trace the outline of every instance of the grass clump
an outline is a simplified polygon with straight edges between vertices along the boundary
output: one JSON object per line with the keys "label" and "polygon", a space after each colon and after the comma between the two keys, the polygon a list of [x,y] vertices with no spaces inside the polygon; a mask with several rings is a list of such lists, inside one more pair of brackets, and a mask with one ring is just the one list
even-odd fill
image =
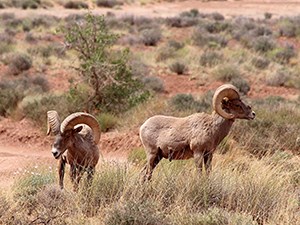
{"label": "grass clump", "polygon": [[88,9],[89,7],[87,3],[80,1],[69,1],[64,4],[64,8],[71,9]]}
{"label": "grass clump", "polygon": [[223,57],[221,54],[215,51],[206,51],[201,55],[200,60],[200,65],[205,66],[212,67],[218,64],[222,61]]}
{"label": "grass clump", "polygon": [[129,153],[127,158],[129,163],[131,163],[139,165],[145,165],[146,163],[146,154],[144,149],[142,148],[136,148],[132,150],[131,149],[130,153]]}
{"label": "grass clump", "polygon": [[266,58],[260,57],[255,57],[251,60],[251,64],[257,68],[258,69],[265,69],[269,66],[270,62],[270,60]]}
{"label": "grass clump", "polygon": [[23,72],[24,71],[29,70],[32,66],[32,60],[30,56],[26,54],[15,54],[12,58],[10,62],[9,63],[9,67],[10,71],[13,75],[17,75]]}
{"label": "grass clump", "polygon": [[215,79],[218,80],[225,82],[229,82],[233,80],[233,79],[237,79],[241,77],[240,71],[238,70],[236,66],[229,64],[225,65],[221,65],[215,69],[214,74]]}
{"label": "grass clump", "polygon": [[176,62],[172,63],[169,67],[170,70],[178,75],[182,75],[186,73],[188,70],[187,66],[186,65],[186,64],[179,62]]}
{"label": "grass clump", "polygon": [[141,79],[142,83],[146,86],[145,87],[151,91],[157,92],[159,93],[164,92],[165,89],[163,80],[160,78],[156,76],[146,76]]}
{"label": "grass clump", "polygon": [[102,7],[113,8],[113,7],[123,5],[123,3],[119,1],[115,0],[97,0],[96,3],[96,4],[98,7]]}
{"label": "grass clump", "polygon": [[162,36],[161,33],[160,29],[156,28],[151,28],[149,29],[145,29],[141,31],[141,38],[144,45],[149,46],[156,46],[159,41],[160,41]]}
{"label": "grass clump", "polygon": [[99,122],[100,126],[102,132],[106,132],[112,129],[116,128],[116,127],[118,124],[118,118],[115,116],[109,113],[101,113],[96,117],[98,122]]}
{"label": "grass clump", "polygon": [[271,73],[266,79],[266,84],[270,86],[278,86],[276,87],[282,86],[286,86],[291,76],[289,71],[281,69],[275,72]]}

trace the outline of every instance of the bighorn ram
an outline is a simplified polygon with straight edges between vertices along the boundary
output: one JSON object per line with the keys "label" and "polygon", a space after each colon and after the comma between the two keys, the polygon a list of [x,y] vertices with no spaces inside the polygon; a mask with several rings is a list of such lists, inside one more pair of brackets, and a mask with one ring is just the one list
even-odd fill
{"label": "bighorn ram", "polygon": [[162,158],[166,158],[170,160],[180,160],[194,158],[197,168],[201,173],[204,162],[206,171],[210,171],[213,154],[217,146],[228,134],[235,119],[255,119],[255,112],[250,109],[252,108],[241,101],[237,88],[230,84],[224,84],[215,91],[213,98],[213,111],[211,115],[204,113],[196,113],[189,116],[181,118],[159,115],[154,116],[145,121],[141,127],[139,132],[141,141],[145,149],[147,157],[147,163],[144,169],[145,173],[144,179],[150,180],[154,169]]}
{"label": "bighorn ram", "polygon": [[[97,145],[100,139],[100,134],[101,134],[98,122],[93,116],[87,113],[79,112],[71,114],[61,123],[58,115],[56,111],[47,111],[48,125],[47,136],[51,133],[56,136],[52,147],[52,153],[55,159],[59,159],[59,166],[58,170],[59,174],[59,185],[63,190],[63,182],[65,170],[65,165],[67,162],[70,166],[70,176],[75,190],[77,190],[80,179],[85,171],[88,173],[88,183],[92,180],[93,175],[95,171],[95,167],[99,159],[99,150]],[[67,150],[66,154],[63,153]]]}

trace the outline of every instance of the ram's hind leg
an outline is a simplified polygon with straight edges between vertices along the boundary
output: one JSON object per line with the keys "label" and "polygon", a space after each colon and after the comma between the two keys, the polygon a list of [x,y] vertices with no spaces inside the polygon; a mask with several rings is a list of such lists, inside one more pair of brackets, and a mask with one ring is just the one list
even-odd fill
{"label": "ram's hind leg", "polygon": [[144,181],[149,180],[151,180],[152,175],[153,171],[158,164],[162,158],[162,152],[160,147],[156,153],[150,153],[147,158],[147,163],[145,168],[146,172],[145,171]]}
{"label": "ram's hind leg", "polygon": [[204,161],[205,169],[207,173],[211,172],[212,167],[211,162],[212,164],[213,153],[211,152],[206,152],[203,157],[204,159]]}

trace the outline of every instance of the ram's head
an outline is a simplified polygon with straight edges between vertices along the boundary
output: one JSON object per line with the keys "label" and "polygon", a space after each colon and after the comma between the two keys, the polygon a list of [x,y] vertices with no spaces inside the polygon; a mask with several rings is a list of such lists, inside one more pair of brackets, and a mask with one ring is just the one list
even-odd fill
{"label": "ram's head", "polygon": [[[99,125],[96,119],[91,115],[87,113],[80,112],[74,113],[65,118],[65,119],[61,124],[57,111],[48,111],[47,114],[48,120],[48,124],[47,135],[51,134],[55,134],[55,139],[52,148],[52,152],[53,156],[57,159],[69,148],[72,146],[80,145],[82,143],[77,143],[76,135],[80,132],[84,131],[92,136],[92,140],[96,145],[100,139],[100,130]],[[85,127],[88,126],[89,128]]]}
{"label": "ram's head", "polygon": [[216,112],[221,116],[226,119],[254,119],[255,117],[255,112],[253,111],[252,110],[250,106],[245,104],[241,99],[238,91],[236,87],[230,84],[225,84],[221,86],[216,90],[216,91],[213,98],[213,107]]}

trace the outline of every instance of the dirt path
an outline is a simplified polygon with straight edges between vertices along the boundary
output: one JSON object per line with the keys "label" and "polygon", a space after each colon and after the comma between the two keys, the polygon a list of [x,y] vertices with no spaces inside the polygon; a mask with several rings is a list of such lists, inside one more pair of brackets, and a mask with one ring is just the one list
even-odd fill
{"label": "dirt path", "polygon": [[[215,1],[203,2],[195,0],[188,1],[168,2],[152,3],[144,5],[134,4],[124,5],[118,8],[110,9],[112,8],[92,8],[91,11],[97,14],[106,14],[107,12],[111,12],[118,16],[125,15],[131,15],[131,14],[139,16],[156,17],[168,17],[178,15],[180,12],[192,9],[197,9],[203,13],[207,13],[218,12],[227,17],[238,16],[243,16],[255,18],[263,18],[266,12],[272,13],[274,17],[287,16],[294,16],[299,15],[300,9],[300,0],[287,1],[283,0],[241,0]],[[62,6],[53,8],[33,10],[27,9],[28,10],[14,9],[1,9],[0,14],[10,12],[15,13],[16,16],[20,17],[40,15],[51,15],[59,17],[65,17],[71,14],[79,14],[86,13],[88,10],[80,10],[64,9]]]}

